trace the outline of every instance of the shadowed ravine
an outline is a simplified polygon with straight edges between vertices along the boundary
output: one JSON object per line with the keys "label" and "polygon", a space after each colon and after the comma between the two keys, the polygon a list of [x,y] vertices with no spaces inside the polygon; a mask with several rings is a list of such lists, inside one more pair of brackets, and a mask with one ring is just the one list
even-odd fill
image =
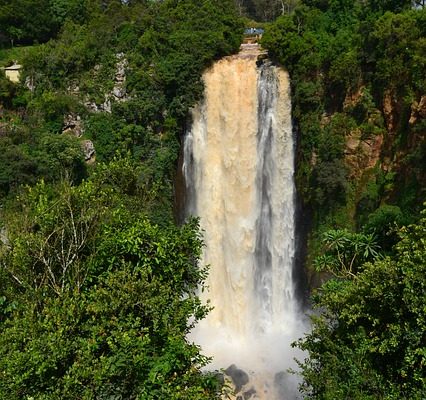
{"label": "shadowed ravine", "polygon": [[238,55],[222,59],[204,74],[205,88],[204,101],[192,110],[192,124],[185,138],[183,170],[187,191],[186,214],[200,217],[206,245],[202,262],[211,266],[207,282],[208,290],[201,294],[204,300],[210,299],[214,308],[205,320],[201,322],[193,332],[191,338],[202,346],[204,354],[215,357],[210,368],[221,369],[234,364],[249,375],[250,380],[240,388],[240,393],[251,399],[296,399],[297,379],[285,372],[290,367],[295,367],[293,360],[295,353],[289,344],[298,337],[302,329],[292,273],[295,254],[295,231],[294,146],[291,119],[291,104],[288,73],[267,61],[257,62],[261,51],[257,45],[245,45]]}

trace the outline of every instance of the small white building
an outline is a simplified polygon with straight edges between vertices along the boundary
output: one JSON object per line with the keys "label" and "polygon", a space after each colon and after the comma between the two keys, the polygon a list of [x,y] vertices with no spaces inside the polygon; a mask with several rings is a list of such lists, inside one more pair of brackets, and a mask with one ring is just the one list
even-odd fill
{"label": "small white building", "polygon": [[14,63],[14,64],[8,67],[5,67],[4,69],[6,77],[11,81],[15,83],[18,83],[20,79],[20,70],[22,69],[22,65],[21,65]]}

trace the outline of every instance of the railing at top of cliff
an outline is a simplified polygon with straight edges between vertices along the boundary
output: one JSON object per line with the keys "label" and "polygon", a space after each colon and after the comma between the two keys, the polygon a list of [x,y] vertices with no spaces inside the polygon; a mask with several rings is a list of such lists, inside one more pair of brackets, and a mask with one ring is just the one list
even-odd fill
{"label": "railing at top of cliff", "polygon": [[246,28],[244,32],[244,36],[243,43],[248,44],[256,43],[261,39],[264,32],[264,30],[260,28]]}

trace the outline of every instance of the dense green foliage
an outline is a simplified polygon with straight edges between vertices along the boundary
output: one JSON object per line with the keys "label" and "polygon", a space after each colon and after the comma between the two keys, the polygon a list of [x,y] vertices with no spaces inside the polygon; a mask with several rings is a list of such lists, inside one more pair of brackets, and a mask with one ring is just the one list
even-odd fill
{"label": "dense green foliage", "polygon": [[[298,343],[311,357],[301,364],[306,397],[321,399],[420,399],[425,397],[425,217],[407,228],[400,228],[416,220],[425,194],[426,36],[426,12],[424,1],[270,0],[0,0],[0,65],[8,65],[15,59],[24,65],[20,85],[0,77],[0,398],[11,399],[214,399],[220,395],[216,379],[199,371],[207,361],[186,337],[189,328],[209,310],[197,300],[195,289],[203,283],[206,271],[197,265],[202,244],[196,220],[178,228],[173,221],[174,176],[188,110],[202,95],[201,72],[215,60],[238,50],[244,26],[236,13],[262,22],[276,20],[268,25],[262,42],[272,56],[291,72],[294,116],[298,135],[297,189],[312,223],[308,264],[329,279],[317,292],[313,300],[319,311],[313,319],[313,331]],[[96,158],[82,154],[89,139],[94,145]]]}
{"label": "dense green foliage", "polygon": [[320,273],[325,283],[314,293],[313,304],[317,311],[312,318],[313,331],[297,344],[307,352],[309,358],[300,363],[304,380],[302,390],[308,399],[423,399],[426,395],[425,366],[425,325],[426,221],[424,217],[408,228],[400,227],[417,220],[425,197],[426,177],[425,151],[426,47],[426,10],[423,2],[399,1],[322,1],[305,1],[290,14],[282,16],[268,26],[262,41],[272,55],[290,71],[293,91],[293,111],[299,136],[297,186],[306,214],[313,217],[308,246],[308,266],[311,274]]}
{"label": "dense green foliage", "polygon": [[[331,279],[320,288],[314,297],[314,305],[322,311],[321,315],[313,318],[313,330],[298,345],[309,352],[310,358],[302,366],[304,381],[303,389],[308,398],[321,399],[336,399],[340,398],[363,399],[423,399],[426,394],[426,310],[425,305],[426,283],[426,210],[421,220],[416,224],[400,230],[398,234],[399,239],[392,257],[377,258],[374,262],[359,265],[357,275],[350,273],[349,279]],[[349,277],[345,265],[336,268],[332,262],[328,266],[335,275]],[[339,239],[334,240],[333,248],[348,246],[351,239],[355,239],[346,237],[347,241],[343,241],[344,235],[338,235]],[[330,244],[330,238],[326,238],[326,246]]]}
{"label": "dense green foliage", "polygon": [[12,45],[27,43],[46,42],[53,36],[55,36],[66,19],[71,19],[79,21],[83,21],[91,11],[100,7],[102,2],[94,0],[2,0],[0,3],[0,45]]}
{"label": "dense green foliage", "polygon": [[[22,81],[30,85],[31,91],[22,86],[15,88],[4,77],[0,83],[4,109],[2,131],[6,155],[0,169],[14,171],[10,180],[3,183],[1,188],[3,195],[23,183],[32,183],[41,176],[47,181],[59,180],[64,174],[61,168],[51,168],[53,164],[64,165],[76,183],[87,175],[87,168],[69,154],[62,154],[74,142],[89,139],[94,143],[97,160],[109,161],[116,155],[128,155],[134,160],[143,160],[144,172],[140,178],[158,187],[160,199],[172,200],[172,179],[179,151],[179,139],[185,123],[188,109],[202,94],[201,72],[215,59],[238,49],[242,32],[242,25],[233,12],[232,1],[169,1],[160,2],[129,2],[125,4],[116,1],[88,4],[87,18],[82,21],[77,18],[64,20],[58,39],[36,47],[21,60],[24,66]],[[77,132],[73,126],[68,131],[77,135],[83,130],[83,138],[75,140],[59,134],[67,128],[66,117],[78,118],[83,128]],[[53,144],[59,151],[50,151]],[[46,169],[42,164],[47,164],[51,167]],[[24,173],[31,168],[32,174]]]}
{"label": "dense green foliage", "polygon": [[[424,45],[426,8],[410,9],[411,2],[343,2],[326,1],[322,2],[306,2],[291,14],[280,17],[269,28],[263,38],[263,45],[290,70],[294,94],[294,114],[300,135],[297,184],[306,205],[314,211],[314,218],[317,223],[342,224],[341,214],[349,215],[348,221],[358,226],[383,202],[399,206],[405,213],[416,215],[424,198],[425,170],[420,160],[424,159],[424,117],[417,117],[414,110],[426,92],[425,70],[426,54]],[[381,149],[379,156],[372,154],[376,145]]]}
{"label": "dense green foliage", "polygon": [[145,216],[125,207],[127,195],[104,183],[111,171],[105,170],[91,180],[74,187],[65,182],[52,188],[42,183],[25,191],[6,216],[7,242],[1,246],[0,261],[1,286],[0,309],[0,397],[11,399],[33,398],[40,399],[92,399],[96,398],[187,399],[214,398],[216,389],[215,381],[199,373],[199,368],[206,360],[199,355],[197,347],[187,342],[186,337],[192,323],[203,316],[207,310],[194,294],[206,274],[197,264],[202,244],[195,221],[180,228],[170,225],[161,228],[149,222]]}
{"label": "dense green foliage", "polygon": [[253,20],[262,22],[271,21],[275,20],[278,16],[292,12],[296,6],[302,2],[299,0],[234,0],[238,10],[240,14]]}
{"label": "dense green foliage", "polygon": [[[96,0],[0,0],[0,57],[2,66],[17,60],[24,66],[20,84],[12,84],[3,75],[0,79],[0,399],[173,399],[217,399],[221,390],[216,378],[199,370],[208,361],[186,337],[189,330],[209,310],[194,294],[204,281],[206,270],[198,264],[202,243],[196,220],[176,228],[173,216],[173,180],[188,109],[200,98],[203,89],[201,74],[214,60],[237,50],[241,40],[243,27],[231,0],[100,1]],[[90,141],[94,144],[95,154],[83,153],[82,148],[90,149]],[[43,43],[24,49],[9,46]]]}

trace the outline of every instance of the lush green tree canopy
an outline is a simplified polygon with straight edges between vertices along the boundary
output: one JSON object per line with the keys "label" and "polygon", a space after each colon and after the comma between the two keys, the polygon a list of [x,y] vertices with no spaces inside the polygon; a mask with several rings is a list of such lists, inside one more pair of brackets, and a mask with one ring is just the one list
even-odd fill
{"label": "lush green tree canopy", "polygon": [[[0,77],[0,397],[10,399],[207,399],[219,397],[215,379],[199,372],[206,361],[186,338],[189,327],[207,311],[193,293],[204,280],[205,270],[197,266],[201,243],[196,221],[177,229],[173,223],[173,180],[188,109],[202,97],[201,73],[215,60],[238,50],[244,26],[237,13],[262,21],[277,19],[266,27],[263,43],[274,58],[291,71],[294,115],[299,136],[297,183],[302,200],[313,216],[315,241],[309,256],[319,255],[315,267],[336,277],[320,289],[314,301],[324,313],[315,318],[313,332],[299,343],[311,356],[302,366],[307,397],[323,399],[424,398],[424,318],[425,220],[396,233],[403,223],[414,219],[424,196],[425,125],[419,109],[426,90],[425,13],[422,0],[415,9],[410,1],[340,1],[126,0],[0,0],[0,46],[42,43],[25,55],[22,82],[17,86]],[[371,143],[380,136],[383,144],[377,163],[359,176],[348,160],[348,142]],[[93,140],[97,158],[86,164],[81,149],[84,140]],[[72,119],[82,125],[80,130],[65,125]]]}
{"label": "lush green tree canopy", "polygon": [[[316,307],[323,310],[320,316],[313,317],[313,331],[298,344],[303,349],[308,351],[310,357],[301,365],[305,381],[303,388],[308,398],[323,399],[343,398],[364,399],[422,399],[426,394],[426,376],[424,372],[426,363],[426,311],[425,307],[426,291],[426,211],[421,220],[416,224],[400,229],[394,255],[361,265],[356,275],[346,275],[346,279],[332,279],[320,288],[314,298]],[[333,248],[343,251],[348,244],[345,240],[346,235],[334,235]],[[335,271],[334,261],[340,262],[339,252],[324,263],[331,271]]]}
{"label": "lush green tree canopy", "polygon": [[103,183],[101,175],[74,188],[65,182],[54,188],[41,183],[25,192],[4,217],[3,231],[5,235],[0,248],[0,352],[0,397],[11,399],[33,398],[54,399],[98,398],[189,399],[214,398],[217,390],[215,380],[198,372],[205,362],[197,347],[187,342],[186,335],[194,322],[205,314],[207,308],[201,305],[194,293],[205,277],[205,271],[196,265],[202,245],[195,221],[180,228],[170,225],[160,228],[124,206],[123,195]]}
{"label": "lush green tree canopy", "polygon": [[[412,112],[426,91],[424,70],[426,61],[424,47],[426,8],[411,9],[411,2],[387,3],[377,8],[365,2],[318,1],[306,2],[291,14],[279,17],[265,32],[261,43],[291,72],[294,104],[293,111],[300,136],[300,148],[298,156],[298,187],[304,201],[313,210],[316,221],[321,223],[351,202],[357,210],[354,220],[362,221],[380,205],[381,198],[409,212],[417,213],[424,197],[425,168],[420,166],[414,154],[424,154],[424,118],[410,119]],[[354,168],[348,164],[347,143],[355,136],[360,137],[361,141],[372,142],[379,136],[383,137],[382,151],[378,160],[375,176],[353,177],[344,173],[345,167]],[[369,202],[370,208],[364,208],[366,196],[371,196],[364,182],[375,183],[379,188],[374,202]],[[391,173],[381,172],[380,167],[384,170],[393,169]],[[398,152],[402,155],[403,161],[396,156]]]}
{"label": "lush green tree canopy", "polygon": [[[11,84],[5,77],[0,80],[0,398],[15,399],[212,399],[220,397],[217,379],[199,370],[207,361],[186,337],[189,330],[209,309],[197,299],[196,291],[203,283],[206,272],[198,263],[202,243],[196,220],[177,228],[173,216],[173,180],[179,153],[179,143],[189,109],[202,95],[201,74],[214,60],[238,50],[244,28],[231,0],[100,1],[96,0],[20,0],[0,2],[0,26],[2,46],[36,43],[20,61],[24,66],[20,84]],[[96,158],[86,161],[81,147],[89,140],[94,143]]]}
{"label": "lush green tree canopy", "polygon": [[[308,266],[330,279],[317,290],[313,300],[316,308],[312,332],[298,343],[310,356],[301,364],[304,381],[302,388],[306,397],[314,399],[420,399],[425,397],[425,292],[426,244],[425,218],[407,228],[400,228],[409,221],[417,221],[424,200],[426,176],[424,157],[425,130],[424,117],[415,113],[426,93],[425,68],[426,54],[424,48],[426,8],[414,7],[410,1],[360,2],[362,1],[306,1],[291,14],[282,16],[267,27],[261,43],[290,71],[293,93],[293,112],[299,137],[297,184],[306,212],[313,220],[308,246]],[[380,153],[374,159],[374,165],[362,162],[362,156],[368,161],[372,154],[363,154],[363,143],[379,143]]]}

